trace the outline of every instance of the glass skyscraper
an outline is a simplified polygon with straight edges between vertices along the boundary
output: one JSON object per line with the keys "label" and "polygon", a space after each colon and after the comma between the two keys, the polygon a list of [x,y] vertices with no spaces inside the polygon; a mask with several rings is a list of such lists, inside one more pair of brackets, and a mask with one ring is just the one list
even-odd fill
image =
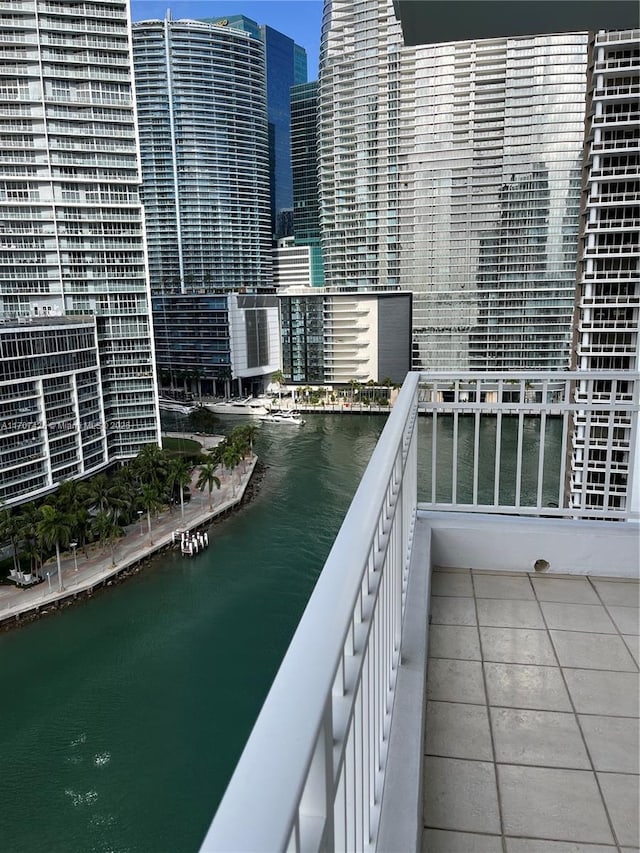
{"label": "glass skyscraper", "polygon": [[413,362],[414,368],[561,368],[569,364],[576,270],[587,67],[587,35],[575,34],[493,39],[406,48],[392,2],[334,0],[325,4],[320,61],[319,141],[321,229],[327,287],[338,288],[404,288],[414,293]]}
{"label": "glass skyscraper", "polygon": [[293,182],[293,229],[296,245],[309,247],[311,283],[315,286],[324,286],[324,279],[320,238],[320,213],[318,192],[317,157],[318,137],[317,128],[318,106],[318,82],[313,82],[291,87],[291,158]]}
{"label": "glass skyscraper", "polygon": [[291,131],[289,93],[292,86],[307,82],[307,59],[306,50],[297,44],[288,36],[266,25],[261,25],[243,15],[233,15],[222,19],[216,19],[215,23],[244,31],[263,42],[265,51],[266,86],[267,90],[267,111],[269,127],[269,170],[272,236],[274,241],[293,234],[292,215]]}
{"label": "glass skyscraper", "polygon": [[423,47],[416,51],[415,146],[408,163],[415,208],[413,268],[410,273],[414,291],[414,365],[421,367],[443,367],[563,369],[569,364],[576,271],[586,93],[587,34],[564,34],[527,38],[506,38]]}
{"label": "glass skyscraper", "polygon": [[271,239],[269,185],[269,150],[264,53],[264,43],[247,33],[233,27],[188,20],[178,21],[167,19],[140,22],[133,25],[133,45],[142,164],[143,190],[148,239],[151,285],[154,293],[175,293],[225,291],[254,291],[271,286]]}

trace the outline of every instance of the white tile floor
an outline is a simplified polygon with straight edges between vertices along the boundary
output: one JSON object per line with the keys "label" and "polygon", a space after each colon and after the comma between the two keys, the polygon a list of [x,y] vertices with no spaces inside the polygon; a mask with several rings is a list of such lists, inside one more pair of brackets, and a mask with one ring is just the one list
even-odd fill
{"label": "white tile floor", "polygon": [[495,573],[448,569],[433,571],[424,766],[423,853],[639,853],[639,678],[638,665],[640,585],[636,582],[585,578]]}

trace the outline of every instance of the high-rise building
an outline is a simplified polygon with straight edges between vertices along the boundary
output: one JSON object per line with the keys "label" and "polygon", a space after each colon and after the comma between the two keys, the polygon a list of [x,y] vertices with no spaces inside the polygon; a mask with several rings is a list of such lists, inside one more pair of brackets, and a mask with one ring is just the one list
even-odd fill
{"label": "high-rise building", "polygon": [[[636,378],[640,360],[640,53],[640,31],[599,32],[594,38],[590,52],[590,98],[585,156],[583,216],[574,367],[587,371],[611,371],[615,373],[599,381],[595,399],[584,399],[590,406],[612,398],[628,406],[633,400],[631,379]],[[571,490],[574,505],[581,508],[631,509],[624,504],[631,469],[635,464],[637,476],[640,465],[640,435],[633,435],[629,413],[620,408],[611,419],[596,410],[585,410],[577,419],[575,428]]]}
{"label": "high-rise building", "polygon": [[296,245],[309,247],[311,268],[311,285],[316,286],[324,286],[324,278],[320,237],[320,225],[317,165],[318,161],[317,144],[318,139],[317,124],[318,82],[315,81],[291,88],[291,157],[293,184],[293,229]]}
{"label": "high-rise building", "polygon": [[143,214],[139,196],[140,174],[133,92],[128,4],[124,0],[88,1],[81,5],[59,0],[5,1],[0,3],[0,141],[0,315],[2,319],[0,387],[4,420],[0,435],[0,498],[10,504],[48,491],[63,479],[86,475],[114,461],[134,456],[143,444],[160,440]]}
{"label": "high-rise building", "polygon": [[236,28],[191,20],[173,21],[168,13],[166,19],[138,22],[133,25],[133,50],[137,92],[144,202],[146,216],[151,286],[154,294],[226,291],[254,291],[271,286],[271,239],[269,186],[269,154],[264,53],[263,42]]}
{"label": "high-rise building", "polygon": [[403,48],[401,31],[392,2],[340,0],[325,3],[321,38],[318,113],[318,157],[321,236],[325,278],[328,287],[342,289],[396,288],[405,283],[401,276],[401,254],[412,254],[413,211],[406,213],[401,208],[401,168],[407,169],[415,115],[413,50]]}
{"label": "high-rise building", "polygon": [[414,293],[413,365],[417,368],[558,368],[568,367],[575,286],[587,61],[587,34],[492,39],[406,48],[392,3],[367,2],[357,6],[350,0],[338,0],[326,6],[321,52],[319,146],[322,239],[327,287],[406,288]]}
{"label": "high-rise building", "polygon": [[269,170],[272,234],[275,241],[293,234],[292,211],[291,118],[290,114],[289,93],[292,86],[307,83],[307,51],[288,36],[267,25],[261,25],[243,15],[233,15],[214,21],[218,25],[241,30],[250,34],[264,43],[267,98],[267,111],[269,127]]}
{"label": "high-rise building", "polygon": [[414,364],[425,368],[566,369],[569,364],[575,290],[580,198],[580,185],[586,94],[587,34],[564,34],[547,36],[493,39],[423,47],[416,50],[416,95],[415,142],[410,160],[413,179],[415,221],[413,267],[409,276],[414,293]]}

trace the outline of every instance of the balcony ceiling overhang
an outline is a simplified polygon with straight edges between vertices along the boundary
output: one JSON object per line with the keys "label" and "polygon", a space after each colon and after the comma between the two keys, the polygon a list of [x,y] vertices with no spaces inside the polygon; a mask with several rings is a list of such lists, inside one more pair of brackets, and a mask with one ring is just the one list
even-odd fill
{"label": "balcony ceiling overhang", "polygon": [[573,0],[562,0],[554,2],[541,2],[537,0],[394,0],[396,14],[401,22],[406,46],[463,40],[532,35],[548,33],[626,29],[638,27],[640,23],[639,7],[636,0],[590,0],[584,3]]}

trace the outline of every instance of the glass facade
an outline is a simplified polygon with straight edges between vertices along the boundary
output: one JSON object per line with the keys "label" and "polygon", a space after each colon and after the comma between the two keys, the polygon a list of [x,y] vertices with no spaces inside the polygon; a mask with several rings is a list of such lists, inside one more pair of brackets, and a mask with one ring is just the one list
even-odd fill
{"label": "glass facade", "polygon": [[325,4],[321,45],[319,93],[319,161],[322,246],[327,287],[405,289],[413,292],[413,365],[415,369],[522,368],[558,369],[569,365],[576,273],[587,70],[587,34],[569,34],[470,41],[406,48],[392,2],[328,0]]}
{"label": "glass facade", "polygon": [[321,384],[325,382],[324,356],[324,299],[322,295],[297,296],[279,298],[280,308],[282,350],[282,371],[287,382],[303,384]]}
{"label": "glass facade", "polygon": [[162,386],[173,384],[179,379],[189,375],[204,381],[205,387],[212,391],[215,381],[231,380],[231,350],[228,303],[226,295],[209,295],[183,294],[185,295],[152,296],[155,324],[155,333],[158,369]]}
{"label": "glass facade", "polygon": [[410,274],[414,292],[414,365],[423,368],[561,369],[569,366],[576,271],[586,90],[587,34],[565,34],[530,38],[499,39],[424,47],[416,50],[416,92],[415,149],[407,168],[416,201],[415,242]]}
{"label": "glass facade", "polygon": [[250,35],[232,27],[193,21],[174,21],[169,18],[163,21],[146,21],[133,24],[133,44],[142,164],[143,190],[148,238],[151,285],[154,293],[209,292],[216,290],[257,290],[271,286],[271,240],[269,190],[269,152],[263,43]]}
{"label": "glass facade", "polygon": [[291,137],[289,95],[290,87],[307,82],[307,59],[306,50],[295,43],[291,38],[268,26],[259,24],[243,15],[233,15],[217,21],[218,24],[241,30],[262,41],[265,49],[265,58],[268,120],[269,124],[269,166],[272,239],[276,240],[292,235],[292,205]]}
{"label": "glass facade", "polygon": [[261,26],[261,32],[265,47],[268,116],[270,131],[270,175],[273,238],[277,240],[293,234],[293,201],[290,93],[292,86],[307,82],[306,51],[298,46],[288,37],[268,26]]}
{"label": "glass facade", "polygon": [[413,220],[403,222],[400,209],[401,188],[398,171],[404,156],[401,130],[411,130],[413,118],[413,77],[412,52],[402,48],[401,30],[391,0],[387,3],[376,0],[326,0],[324,10],[320,51],[318,147],[321,241],[327,287],[352,290],[397,287],[401,284],[400,252],[409,248]]}
{"label": "glass facade", "polygon": [[107,427],[108,459],[134,456],[143,444],[160,440],[154,377],[154,360],[143,219],[139,193],[140,176],[133,92],[128,4],[123,0],[77,4],[52,0],[19,3],[3,1],[0,5],[2,37],[0,44],[0,164],[0,314],[5,322],[20,318],[96,315],[100,358],[100,384]]}
{"label": "glass facade", "polygon": [[291,154],[293,185],[293,230],[296,244],[310,247],[311,285],[323,287],[325,283],[320,240],[320,216],[317,165],[318,161],[318,138],[317,129],[318,107],[318,83],[315,81],[291,88]]}

